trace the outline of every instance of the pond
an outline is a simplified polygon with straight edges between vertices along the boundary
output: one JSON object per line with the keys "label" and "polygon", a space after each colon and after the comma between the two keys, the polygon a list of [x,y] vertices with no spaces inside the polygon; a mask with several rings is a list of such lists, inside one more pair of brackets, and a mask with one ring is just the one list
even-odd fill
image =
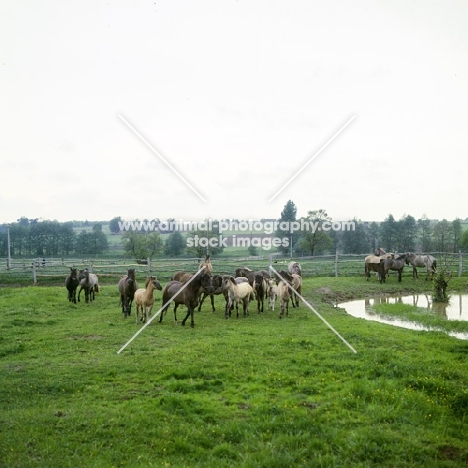
{"label": "pond", "polygon": [[[377,297],[347,302],[338,304],[338,306],[345,309],[347,313],[355,317],[415,330],[429,330],[429,328],[421,324],[381,315],[375,312],[374,306],[381,304],[407,304],[426,309],[435,313],[448,320],[457,320],[468,321],[468,294],[460,294],[452,293],[449,303],[443,303],[433,302],[430,294],[409,295],[405,296],[398,295]],[[448,335],[461,339],[468,340],[468,333],[462,332],[449,332]]]}

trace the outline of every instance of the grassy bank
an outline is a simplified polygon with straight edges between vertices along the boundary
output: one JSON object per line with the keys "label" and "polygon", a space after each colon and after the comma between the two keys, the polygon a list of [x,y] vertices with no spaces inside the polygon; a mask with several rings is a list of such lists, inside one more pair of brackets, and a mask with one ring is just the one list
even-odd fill
{"label": "grassy bank", "polygon": [[[293,466],[344,467],[457,467],[468,463],[468,371],[466,366],[468,344],[439,332],[418,332],[353,318],[332,305],[343,300],[403,290],[419,291],[428,290],[424,280],[381,284],[361,278],[315,278],[306,280],[302,293],[357,351],[354,355],[308,308],[290,309],[290,318],[279,320],[277,311],[257,314],[253,302],[248,318],[224,320],[221,297],[217,296],[215,313],[210,313],[208,303],[195,318],[195,329],[174,324],[171,310],[160,325],[155,320],[120,354],[116,353],[139,329],[132,318],[123,320],[115,285],[105,285],[93,304],[68,304],[64,287],[0,288],[1,329],[0,340],[0,465],[12,467],[107,467],[116,466],[233,467],[289,467]],[[450,286],[466,291],[467,278],[454,279]],[[159,291],[155,308],[161,304]]]}

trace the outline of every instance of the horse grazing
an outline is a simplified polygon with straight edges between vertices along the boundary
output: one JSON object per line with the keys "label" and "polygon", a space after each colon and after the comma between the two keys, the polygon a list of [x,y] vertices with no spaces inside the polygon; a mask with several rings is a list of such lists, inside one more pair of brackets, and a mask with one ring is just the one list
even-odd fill
{"label": "horse grazing", "polygon": [[266,296],[267,289],[267,285],[266,281],[261,273],[257,272],[254,277],[253,288],[257,301],[257,309],[259,313],[264,311],[264,300]]}
{"label": "horse grazing", "polygon": [[433,256],[429,255],[422,255],[409,252],[406,255],[406,263],[407,265],[411,264],[413,269],[413,278],[418,278],[417,267],[426,267],[426,273],[427,271],[426,280],[427,281],[431,273],[431,280],[437,272],[437,264],[436,260]]}
{"label": "horse grazing", "polygon": [[279,279],[277,276],[277,281],[278,287],[281,280],[286,282],[291,285],[294,291],[290,293],[292,305],[294,307],[299,307],[299,296],[295,293],[301,294],[302,282],[302,277],[296,274],[292,274],[292,275],[282,269],[279,273]]}
{"label": "horse grazing", "polygon": [[406,263],[406,259],[407,255],[403,254],[396,258],[392,258],[382,259],[380,262],[380,269],[379,273],[380,279],[380,283],[385,283],[385,279],[387,275],[389,270],[397,271],[398,275],[398,282],[401,282],[402,278],[402,272],[404,267]]}
{"label": "horse grazing", "polygon": [[122,312],[125,318],[131,315],[131,308],[134,297],[135,292],[138,288],[138,284],[135,277],[135,270],[135,268],[128,269],[127,274],[120,279],[118,285],[118,289],[120,293],[121,298]]}
{"label": "horse grazing", "polygon": [[162,287],[159,282],[155,276],[151,276],[146,279],[145,288],[141,288],[136,290],[134,294],[135,307],[136,311],[136,323],[138,323],[139,311],[141,309],[141,321],[145,322],[151,317],[151,313],[154,303],[154,290],[162,290]]}
{"label": "horse grazing", "polygon": [[210,294],[213,290],[213,283],[211,275],[204,273],[201,273],[194,275],[182,282],[173,280],[167,283],[163,290],[162,297],[162,302],[164,306],[161,312],[159,321],[161,324],[164,313],[168,308],[170,304],[169,301],[173,298],[174,306],[174,317],[176,324],[177,322],[176,311],[179,304],[185,305],[188,309],[187,314],[181,323],[183,326],[190,315],[191,319],[191,327],[194,328],[194,310],[197,305],[201,288],[204,288]]}
{"label": "horse grazing", "polygon": [[288,264],[288,270],[290,274],[296,274],[300,276],[302,276],[302,268],[300,264],[297,262],[293,261]]}
{"label": "horse grazing", "polygon": [[225,318],[227,319],[231,316],[231,311],[235,304],[236,308],[237,317],[239,317],[239,302],[242,301],[243,307],[243,316],[245,317],[248,313],[248,306],[250,301],[253,296],[253,289],[249,282],[240,282],[238,283],[234,277],[228,275],[223,277],[223,291],[225,291],[226,304],[225,313]]}
{"label": "horse grazing", "polygon": [[95,298],[95,293],[98,293],[99,291],[98,277],[93,273],[89,273],[89,269],[79,270],[78,278],[79,280],[80,289],[78,293],[78,302],[80,302],[80,295],[82,290],[86,291],[85,292],[85,303],[92,302]]}
{"label": "horse grazing", "polygon": [[70,268],[70,274],[66,277],[65,284],[66,287],[68,291],[68,298],[69,302],[72,302],[76,304],[76,290],[80,283],[79,279],[77,275],[77,269],[75,268]]}

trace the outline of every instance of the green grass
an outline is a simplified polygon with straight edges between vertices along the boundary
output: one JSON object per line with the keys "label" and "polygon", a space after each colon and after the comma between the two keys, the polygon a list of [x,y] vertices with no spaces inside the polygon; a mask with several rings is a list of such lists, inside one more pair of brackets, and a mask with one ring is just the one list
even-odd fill
{"label": "green grass", "polygon": [[[218,295],[213,315],[207,303],[195,317],[196,328],[176,326],[171,309],[160,325],[155,319],[120,355],[116,353],[139,329],[133,318],[123,319],[116,286],[104,284],[94,303],[68,304],[64,287],[0,288],[1,331],[0,336],[0,467],[109,467],[116,466],[157,467],[312,467],[457,467],[468,463],[468,370],[466,364],[468,344],[439,332],[418,332],[353,318],[331,304],[338,300],[413,288],[421,291],[428,286],[423,280],[383,285],[360,278],[306,278],[303,293],[314,306],[359,352],[352,353],[308,308],[290,309],[290,317],[279,320],[277,311],[257,314],[253,303],[248,318],[224,320],[222,300]],[[466,291],[468,279],[459,277],[450,283],[453,288]],[[161,304],[158,291],[155,312]]]}

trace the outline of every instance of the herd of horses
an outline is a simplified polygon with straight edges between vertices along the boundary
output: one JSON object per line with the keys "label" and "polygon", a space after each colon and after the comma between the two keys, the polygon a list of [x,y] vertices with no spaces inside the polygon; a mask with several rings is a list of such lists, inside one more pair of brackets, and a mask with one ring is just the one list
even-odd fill
{"label": "herd of horses", "polygon": [[365,259],[365,274],[367,281],[372,271],[376,273],[380,283],[384,283],[388,275],[390,270],[396,271],[398,278],[398,282],[401,282],[403,269],[405,265],[412,265],[413,278],[419,278],[417,269],[422,267],[426,268],[426,281],[437,273],[437,260],[431,255],[422,255],[409,252],[402,254],[387,253],[382,248],[378,248],[372,255],[368,255]]}
{"label": "herd of horses", "polygon": [[[267,307],[274,311],[277,298],[280,305],[279,318],[289,314],[289,303],[298,308],[302,285],[302,266],[297,262],[293,261],[288,264],[288,271],[282,270],[272,276],[265,270],[254,271],[246,267],[237,268],[234,275],[213,275],[213,267],[208,254],[195,273],[180,271],[174,274],[170,281],[163,288],[155,276],[147,277],[144,288],[139,288],[135,275],[135,268],[128,269],[127,274],[120,278],[117,287],[120,294],[120,303],[124,318],[131,316],[132,305],[135,301],[135,321],[147,322],[150,318],[154,302],[154,294],[156,290],[162,291],[162,309],[158,322],[162,322],[164,314],[174,302],[174,318],[177,323],[176,311],[179,305],[184,305],[188,310],[181,324],[184,326],[189,317],[192,328],[194,324],[194,312],[196,308],[200,311],[206,297],[210,297],[212,312],[215,312],[214,296],[223,294],[225,299],[225,318],[229,319],[235,307],[238,318],[241,305],[243,316],[247,316],[250,302],[256,300],[258,313],[264,312],[264,302],[267,301]],[[411,265],[413,269],[413,279],[418,277],[418,268],[426,267],[426,280],[437,272],[437,262],[433,256],[410,253],[400,254],[387,253],[380,248],[365,258],[365,276],[368,281],[371,273],[375,272],[380,283],[384,283],[391,269],[397,273],[399,282],[401,282],[404,265]],[[68,300],[73,303],[80,302],[80,294],[84,290],[85,302],[92,302],[99,291],[98,277],[87,269],[81,270],[70,268],[70,273],[67,277],[65,283],[68,293]]]}
{"label": "herd of horses", "polygon": [[[225,318],[229,318],[234,308],[239,317],[239,306],[241,306],[243,315],[247,316],[250,302],[256,300],[258,313],[263,313],[265,299],[269,308],[274,310],[276,299],[280,302],[280,319],[284,314],[288,315],[290,300],[293,307],[299,307],[299,299],[297,295],[301,293],[302,279],[302,269],[298,262],[289,262],[288,271],[282,270],[272,278],[267,270],[254,271],[247,267],[237,268],[234,275],[213,275],[213,267],[208,254],[195,273],[180,271],[174,274],[171,279],[163,288],[155,276],[147,277],[144,288],[139,288],[134,268],[128,269],[127,274],[121,277],[117,285],[120,296],[120,303],[124,318],[131,316],[132,303],[135,303],[135,323],[149,321],[154,301],[154,291],[158,290],[162,291],[162,309],[159,319],[160,323],[172,302],[174,306],[174,319],[177,324],[177,308],[181,305],[186,306],[187,312],[181,323],[183,326],[190,317],[190,324],[194,328],[194,312],[196,308],[200,311],[206,297],[210,296],[212,312],[215,312],[214,295],[223,294],[225,299]],[[91,273],[87,269],[78,271],[74,268],[70,268],[70,273],[65,281],[69,301],[76,303],[76,290],[81,286],[78,295],[79,303],[81,290],[85,291],[85,302],[92,302],[99,289],[97,276]]]}

